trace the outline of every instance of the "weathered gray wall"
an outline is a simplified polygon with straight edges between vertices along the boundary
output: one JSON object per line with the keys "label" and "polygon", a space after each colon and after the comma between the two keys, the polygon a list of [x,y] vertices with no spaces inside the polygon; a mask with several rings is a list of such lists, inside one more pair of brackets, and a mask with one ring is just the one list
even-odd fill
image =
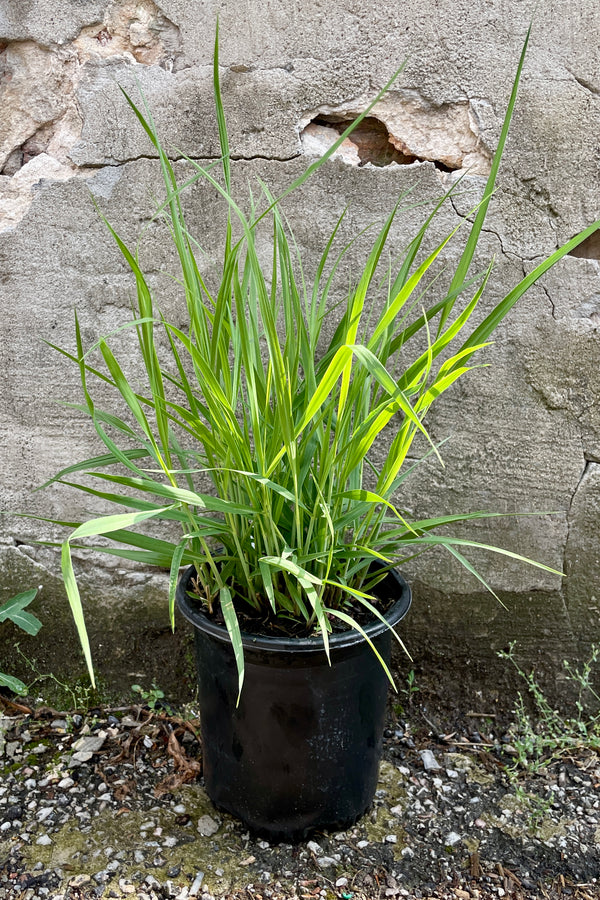
{"label": "weathered gray wall", "polygon": [[[90,199],[131,242],[152,216],[152,195],[160,191],[158,164],[117,87],[142,86],[166,140],[192,157],[206,160],[219,154],[211,94],[211,61],[216,15],[220,15],[223,93],[240,187],[260,174],[276,191],[284,187],[331,136],[331,129],[307,124],[316,117],[361,110],[406,56],[406,70],[378,112],[400,152],[418,160],[409,165],[359,166],[356,145],[328,163],[286,206],[301,248],[314,263],[337,216],[349,204],[345,237],[382,218],[402,190],[417,182],[416,199],[438,197],[455,177],[441,169],[469,167],[465,190],[439,217],[438,236],[458,222],[477,201],[496,142],[533,4],[492,0],[484,4],[430,0],[400,6],[375,0],[208,2],[133,0],[6,0],[0,8],[0,380],[1,510],[24,510],[75,521],[90,504],[58,487],[32,497],[29,491],[67,463],[96,451],[94,437],[78,412],[50,401],[79,399],[77,371],[42,343],[42,338],[73,348],[73,308],[77,306],[87,342],[128,320],[132,282]],[[427,555],[411,568],[418,599],[407,627],[408,643],[417,658],[425,647],[466,659],[484,657],[516,636],[532,654],[541,647],[555,658],[581,652],[590,640],[599,639],[600,557],[600,392],[598,338],[600,315],[599,241],[587,245],[588,258],[567,258],[526,296],[499,331],[486,368],[458,386],[429,420],[435,438],[453,437],[444,447],[445,470],[429,462],[411,479],[403,505],[427,514],[482,509],[505,512],[552,511],[552,515],[481,522],[470,531],[476,538],[515,549],[566,572],[564,579],[494,556],[481,566],[510,609],[506,611],[445,556]],[[481,269],[494,254],[497,267],[488,293],[490,303],[552,250],[600,215],[600,6],[587,0],[544,0],[538,6],[532,42],[499,183],[477,258]],[[164,628],[163,575],[142,573],[103,558],[101,573],[82,555],[78,563],[98,644],[103,630],[123,620],[126,648],[96,651],[110,678],[134,641],[143,642]],[[59,634],[79,659],[71,629],[51,623],[64,607],[57,583],[58,553],[32,544],[35,539],[57,540],[61,529],[6,515],[0,539],[2,594],[41,583],[39,610],[47,639]],[[208,254],[201,262],[208,275],[218,267],[220,205],[213,191],[198,186],[188,201],[190,218]],[[152,227],[141,255],[167,314],[177,317],[178,297],[166,273],[171,265],[164,233]],[[400,251],[425,215],[423,209],[402,216],[392,238]],[[459,252],[461,237],[446,258]]]}

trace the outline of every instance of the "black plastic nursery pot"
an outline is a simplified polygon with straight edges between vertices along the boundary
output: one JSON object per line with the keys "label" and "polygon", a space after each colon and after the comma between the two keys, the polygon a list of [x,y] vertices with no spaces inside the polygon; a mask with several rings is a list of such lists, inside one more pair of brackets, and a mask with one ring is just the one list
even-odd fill
{"label": "black plastic nursery pot", "polygon": [[[328,663],[321,638],[273,638],[242,634],[245,660],[245,680],[238,707],[238,674],[227,629],[212,622],[188,594],[195,571],[192,566],[181,577],[177,592],[177,605],[186,619],[194,625],[205,787],[215,806],[238,817],[255,832],[271,840],[303,840],[313,829],[344,830],[359,819],[371,805],[376,788],[382,746],[388,679],[372,649],[359,634],[353,631],[330,635],[331,667]],[[397,572],[391,572],[377,585],[376,594],[397,598],[384,618],[393,627],[406,615],[412,599],[409,586]],[[386,625],[376,620],[364,629],[387,664],[390,660],[392,635]]]}

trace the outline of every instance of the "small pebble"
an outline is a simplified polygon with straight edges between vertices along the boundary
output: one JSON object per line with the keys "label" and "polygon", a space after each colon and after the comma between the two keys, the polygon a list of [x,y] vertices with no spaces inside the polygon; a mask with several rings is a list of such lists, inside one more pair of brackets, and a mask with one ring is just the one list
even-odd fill
{"label": "small pebble", "polygon": [[451,832],[446,835],[444,842],[445,846],[451,847],[457,845],[462,840],[461,835],[456,832]]}
{"label": "small pebble", "polygon": [[427,749],[418,752],[422,760],[425,771],[440,771],[441,767],[431,750]]}
{"label": "small pebble", "polygon": [[198,819],[197,829],[200,834],[205,837],[209,837],[215,834],[219,829],[219,824],[210,815],[203,815]]}
{"label": "small pebble", "polygon": [[189,893],[189,897],[195,897],[199,893],[204,877],[204,872],[198,872],[191,886]]}
{"label": "small pebble", "polygon": [[335,866],[337,862],[335,858],[324,856],[320,856],[322,857],[318,857],[316,861],[319,868],[327,868]]}

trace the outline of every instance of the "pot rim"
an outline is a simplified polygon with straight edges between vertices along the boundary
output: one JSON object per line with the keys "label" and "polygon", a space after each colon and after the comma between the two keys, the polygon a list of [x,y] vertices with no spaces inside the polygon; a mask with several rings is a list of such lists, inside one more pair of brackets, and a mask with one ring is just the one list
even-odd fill
{"label": "pot rim", "polygon": [[[323,652],[324,644],[322,636],[310,637],[292,637],[282,638],[256,635],[241,631],[243,650],[264,650],[293,655]],[[229,633],[224,625],[220,625],[210,620],[199,607],[195,607],[185,591],[195,569],[190,565],[179,578],[176,595],[177,605],[184,618],[196,628],[222,643],[231,644]],[[399,623],[406,615],[411,605],[412,597],[410,586],[397,570],[393,568],[387,575],[395,582],[400,595],[384,616],[386,624],[377,619],[362,629],[371,641]],[[334,650],[353,646],[364,641],[362,634],[353,629],[343,632],[329,635],[329,647]]]}

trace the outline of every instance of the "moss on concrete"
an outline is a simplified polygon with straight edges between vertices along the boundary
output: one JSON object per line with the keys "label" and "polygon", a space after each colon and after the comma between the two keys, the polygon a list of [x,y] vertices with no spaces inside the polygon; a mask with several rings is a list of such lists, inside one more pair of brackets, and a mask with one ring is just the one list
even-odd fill
{"label": "moss on concrete", "polygon": [[[58,831],[51,834],[51,845],[37,845],[33,839],[32,844],[23,846],[22,852],[28,863],[42,862],[46,868],[68,868],[71,878],[81,875],[92,875],[105,870],[111,860],[118,859],[121,864],[110,884],[121,879],[139,881],[139,873],[150,874],[163,884],[169,878],[168,871],[173,867],[182,867],[177,881],[195,877],[198,872],[204,872],[203,888],[217,895],[242,887],[247,879],[247,870],[240,869],[239,863],[243,856],[242,838],[231,817],[225,814],[217,814],[204,790],[199,786],[186,786],[177,794],[177,802],[184,805],[190,818],[186,826],[177,823],[182,818],[172,809],[157,806],[149,811],[125,811],[107,807],[84,828],[74,817]],[[205,837],[198,832],[197,822],[203,816],[209,816],[220,826],[213,836]],[[177,842],[173,847],[164,846],[165,837]],[[145,861],[136,862],[135,851],[141,851]],[[218,875],[216,869],[224,873]]]}

